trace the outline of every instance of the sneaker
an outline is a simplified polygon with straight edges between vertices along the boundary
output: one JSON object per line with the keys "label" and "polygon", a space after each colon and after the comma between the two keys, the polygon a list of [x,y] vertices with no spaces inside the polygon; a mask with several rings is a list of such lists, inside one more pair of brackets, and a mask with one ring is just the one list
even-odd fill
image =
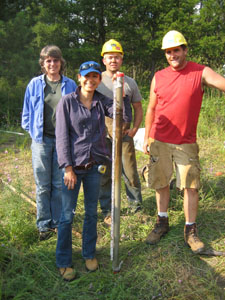
{"label": "sneaker", "polygon": [[185,225],[184,230],[184,239],[186,243],[191,249],[195,254],[202,252],[205,246],[203,242],[198,238],[197,231],[197,227],[195,222],[194,224],[190,225]]}
{"label": "sneaker", "polygon": [[146,239],[146,243],[151,245],[155,244],[160,241],[161,237],[166,234],[169,230],[169,226],[168,217],[163,217],[157,216],[157,221],[154,227],[154,228],[147,237]]}
{"label": "sneaker", "polygon": [[112,221],[111,216],[106,216],[104,219],[104,221],[105,225],[110,226],[111,226]]}
{"label": "sneaker", "polygon": [[94,259],[87,259],[85,260],[85,264],[87,271],[93,272],[97,270],[98,268],[98,262],[96,258],[92,258]]}
{"label": "sneaker", "polygon": [[67,281],[71,281],[75,279],[76,278],[76,274],[74,269],[72,268],[67,267],[65,268],[59,268],[60,275],[62,276],[63,280]]}
{"label": "sneaker", "polygon": [[39,232],[39,237],[40,241],[48,240],[48,239],[52,237],[55,233],[53,230],[49,230],[47,231],[43,231]]}

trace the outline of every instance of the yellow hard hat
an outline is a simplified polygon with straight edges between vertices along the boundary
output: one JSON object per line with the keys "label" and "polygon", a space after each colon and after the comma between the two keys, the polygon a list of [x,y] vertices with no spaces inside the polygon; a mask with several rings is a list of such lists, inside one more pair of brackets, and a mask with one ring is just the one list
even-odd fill
{"label": "yellow hard hat", "polygon": [[180,32],[173,30],[171,31],[170,31],[163,37],[162,44],[162,48],[160,49],[166,49],[171,48],[182,45],[187,45],[187,43],[184,37]]}
{"label": "yellow hard hat", "polygon": [[104,56],[105,53],[113,52],[117,52],[122,54],[123,56],[124,54],[123,49],[120,43],[113,39],[108,40],[110,41],[105,42],[102,48],[101,56]]}

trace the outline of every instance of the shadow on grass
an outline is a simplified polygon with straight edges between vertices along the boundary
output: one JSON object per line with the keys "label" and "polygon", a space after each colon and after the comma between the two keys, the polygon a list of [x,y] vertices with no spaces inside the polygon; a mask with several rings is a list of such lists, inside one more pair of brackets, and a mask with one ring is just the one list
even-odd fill
{"label": "shadow on grass", "polygon": [[114,274],[110,260],[109,251],[109,245],[104,247],[99,247],[97,251],[97,258],[100,264],[100,269],[93,273],[86,273],[84,266],[84,262],[80,254],[81,250],[78,246],[73,248],[73,258],[74,266],[77,272],[77,280],[70,283],[62,281],[55,265],[55,248],[56,240],[52,239],[38,244],[32,250],[22,253],[15,251],[5,270],[2,279],[2,299],[49,299],[53,300],[74,299],[82,300],[87,299],[97,299],[101,300],[110,299],[132,300],[169,299],[189,300],[212,299],[223,300],[225,282],[218,272],[199,256],[194,254],[185,246],[181,237],[178,234],[176,239],[171,239],[171,234],[169,234],[155,246],[149,246],[140,240],[120,242],[120,261],[123,261],[120,273]]}
{"label": "shadow on grass", "polygon": [[[86,300],[151,300],[155,299],[184,300],[224,300],[225,279],[224,274],[224,257],[207,257],[193,254],[189,248],[184,244],[183,235],[184,222],[182,193],[176,190],[172,190],[169,215],[171,227],[169,233],[155,246],[146,245],[144,241],[148,233],[154,226],[156,211],[154,192],[146,189],[144,193],[143,210],[133,215],[129,215],[126,200],[122,200],[121,227],[121,239],[119,253],[119,259],[123,262],[121,270],[117,275],[113,273],[112,264],[110,260],[110,229],[105,227],[99,214],[97,251],[96,255],[101,267],[96,273],[87,273],[84,266],[84,262],[81,256],[81,244],[82,240],[80,235],[73,235],[73,263],[77,273],[77,280],[70,283],[62,282],[55,264],[55,258],[56,236],[46,241],[40,242],[37,237],[32,233],[33,225],[27,230],[25,226],[34,221],[34,214],[24,214],[26,206],[20,202],[18,196],[14,198],[15,203],[10,207],[12,223],[18,221],[18,226],[11,228],[1,224],[0,231],[3,241],[10,240],[15,232],[16,239],[0,249],[0,258],[3,257],[0,268],[1,300],[17,299],[36,300],[42,299],[61,300],[67,299]],[[224,222],[225,216],[223,195],[217,187],[217,183],[207,181],[203,183],[198,219],[199,236],[208,247],[224,247]],[[78,209],[74,221],[75,232],[82,233],[82,224],[84,215],[82,199],[79,199]],[[20,210],[24,213],[19,220],[13,209]],[[213,197],[208,194],[212,188],[208,188],[209,184],[214,187],[212,195],[216,195],[216,204]],[[16,228],[20,225],[21,226],[18,232]],[[8,228],[6,233],[3,228]],[[5,199],[9,198],[7,193]],[[206,197],[202,197],[205,192]]]}

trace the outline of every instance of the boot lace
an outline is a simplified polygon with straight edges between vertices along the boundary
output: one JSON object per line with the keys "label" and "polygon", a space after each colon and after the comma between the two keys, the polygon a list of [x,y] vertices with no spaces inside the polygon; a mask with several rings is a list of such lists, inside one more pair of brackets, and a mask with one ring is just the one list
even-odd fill
{"label": "boot lace", "polygon": [[200,241],[197,235],[196,229],[194,228],[192,228],[189,233],[190,235],[190,237],[191,235],[195,242],[196,242]]}

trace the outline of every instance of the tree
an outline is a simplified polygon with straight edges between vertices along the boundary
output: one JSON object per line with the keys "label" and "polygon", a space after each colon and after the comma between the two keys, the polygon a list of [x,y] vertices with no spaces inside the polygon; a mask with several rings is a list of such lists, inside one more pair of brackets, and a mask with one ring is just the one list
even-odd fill
{"label": "tree", "polygon": [[[167,66],[163,51],[160,49],[163,36],[170,30],[177,30],[183,33],[187,40],[191,59],[217,68],[222,67],[224,63],[225,29],[225,7],[224,0],[124,0],[95,0],[20,0],[16,1],[8,0],[1,0],[0,5],[0,58],[1,62],[0,69],[0,96],[1,106],[13,111],[17,107],[21,107],[21,98],[28,81],[40,71],[38,61],[40,50],[48,44],[55,44],[61,48],[63,55],[67,62],[67,76],[74,78],[81,63],[87,60],[94,60],[101,62],[101,49],[104,42],[112,38],[116,39],[122,44],[125,53],[122,71],[136,79],[140,86],[148,86],[152,77],[157,70]],[[1,105],[6,103],[7,98],[13,105]]]}
{"label": "tree", "polygon": [[224,61],[224,55],[223,55],[225,47],[225,2],[222,0],[203,0],[199,2],[198,10],[194,17],[194,25],[195,31],[192,32],[194,37],[191,44],[192,49],[191,52],[196,58],[196,60],[204,64],[209,65],[214,68],[222,68]]}

